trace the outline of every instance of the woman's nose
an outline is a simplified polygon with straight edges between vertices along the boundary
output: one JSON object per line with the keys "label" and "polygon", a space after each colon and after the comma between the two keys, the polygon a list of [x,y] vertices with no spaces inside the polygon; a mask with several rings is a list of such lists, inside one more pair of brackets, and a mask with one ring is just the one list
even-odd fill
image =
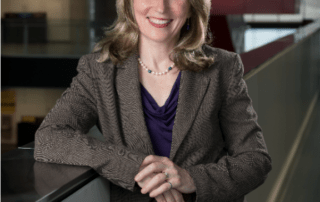
{"label": "woman's nose", "polygon": [[166,3],[168,3],[167,0],[155,0],[156,4],[155,3],[156,9],[159,13],[163,13],[165,11]]}

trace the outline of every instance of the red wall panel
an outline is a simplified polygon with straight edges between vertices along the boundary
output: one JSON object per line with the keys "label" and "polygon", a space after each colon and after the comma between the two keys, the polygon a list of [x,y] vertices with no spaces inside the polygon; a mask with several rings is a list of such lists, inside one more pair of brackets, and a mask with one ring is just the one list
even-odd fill
{"label": "red wall panel", "polygon": [[212,0],[211,14],[216,15],[239,14],[251,13],[262,14],[292,14],[299,13],[300,4],[300,0],[245,0]]}

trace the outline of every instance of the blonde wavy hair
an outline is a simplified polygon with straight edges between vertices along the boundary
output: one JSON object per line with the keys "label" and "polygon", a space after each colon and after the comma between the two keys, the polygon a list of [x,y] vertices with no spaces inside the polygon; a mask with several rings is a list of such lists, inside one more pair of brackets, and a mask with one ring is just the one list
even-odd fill
{"label": "blonde wavy hair", "polygon": [[[207,57],[203,51],[202,46],[205,44],[212,44],[212,34],[208,25],[209,21],[211,4],[211,0],[188,0],[190,4],[192,14],[190,20],[190,28],[188,31],[186,24],[181,28],[180,37],[176,45],[169,54],[169,58],[174,62],[176,67],[180,70],[188,70],[196,72],[200,71],[206,68],[216,60],[213,56]],[[100,58],[96,61],[101,63],[107,61],[109,58],[115,64],[121,63],[132,54],[133,51],[138,51],[139,33],[140,33],[138,25],[134,17],[133,0],[117,0],[116,2],[117,18],[111,26],[104,28],[104,36],[95,46],[91,52],[100,52]]]}

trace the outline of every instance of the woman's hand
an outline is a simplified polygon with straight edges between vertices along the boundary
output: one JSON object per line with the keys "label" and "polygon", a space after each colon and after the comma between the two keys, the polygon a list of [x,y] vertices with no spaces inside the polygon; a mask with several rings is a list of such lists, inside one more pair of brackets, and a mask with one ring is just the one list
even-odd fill
{"label": "woman's hand", "polygon": [[[171,189],[155,197],[155,200],[158,202],[165,202],[169,201],[176,202],[184,202],[183,196],[180,192],[175,189]],[[155,173],[153,173],[146,177],[142,180],[136,183],[142,188],[146,183],[148,183],[154,176],[158,175]]]}
{"label": "woman's hand", "polygon": [[169,202],[167,201],[174,202],[184,202],[183,196],[180,192],[175,189],[171,189],[167,191],[162,194],[159,195],[154,199],[158,202]]}
{"label": "woman's hand", "polygon": [[[140,171],[135,177],[135,181],[137,182],[142,189],[141,192],[143,194],[150,192],[150,197],[156,197],[164,193],[170,189],[170,184],[166,182],[169,182],[172,184],[172,187],[181,193],[185,193],[187,194],[195,192],[196,190],[193,180],[187,171],[173,163],[170,159],[166,157],[162,157],[154,155],[150,155],[145,158],[140,167]],[[167,172],[168,176],[167,180],[164,172]],[[149,177],[148,180],[144,181],[146,177]],[[142,180],[144,183],[139,184],[139,183]]]}

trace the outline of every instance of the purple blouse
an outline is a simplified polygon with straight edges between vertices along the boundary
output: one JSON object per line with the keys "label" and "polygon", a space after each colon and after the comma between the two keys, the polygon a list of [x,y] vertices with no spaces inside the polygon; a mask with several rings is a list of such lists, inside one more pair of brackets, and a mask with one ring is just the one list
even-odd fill
{"label": "purple blouse", "polygon": [[140,82],[141,87],[141,91],[142,101],[145,118],[146,124],[153,146],[154,151],[156,155],[161,156],[165,156],[169,158],[170,154],[172,139],[172,131],[174,123],[174,117],[175,119],[178,98],[181,73],[181,70],[171,90],[170,94],[165,103],[162,107],[159,107],[157,103]]}

